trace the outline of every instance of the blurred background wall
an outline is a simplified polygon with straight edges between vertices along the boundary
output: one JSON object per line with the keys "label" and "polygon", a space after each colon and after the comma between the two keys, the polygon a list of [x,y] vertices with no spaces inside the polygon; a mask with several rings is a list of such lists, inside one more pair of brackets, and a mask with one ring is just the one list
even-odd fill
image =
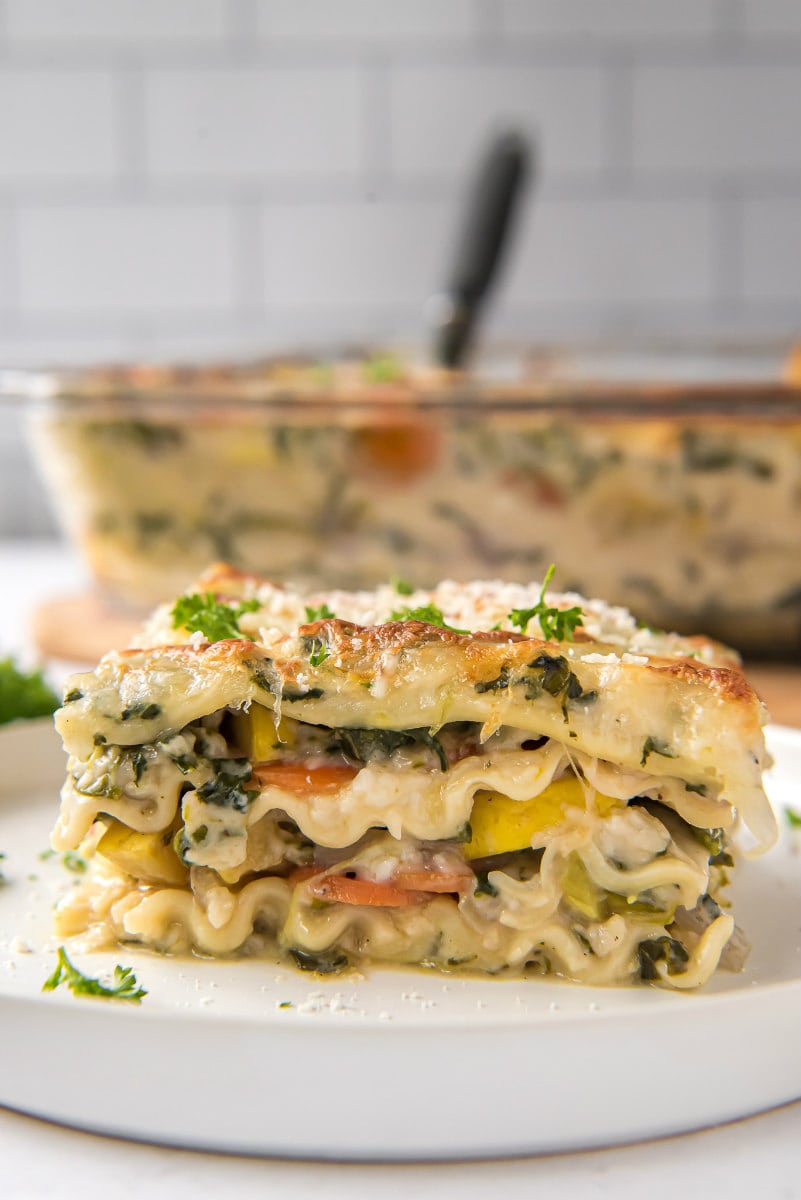
{"label": "blurred background wall", "polygon": [[[491,130],[511,124],[532,134],[539,149],[539,172],[488,330],[537,340],[620,335],[785,335],[801,329],[801,0],[0,0],[0,361],[3,365],[266,350],[293,345],[425,337],[423,301],[443,283],[464,184]],[[21,447],[18,422],[4,414],[0,426],[0,533],[47,530],[50,519]]]}

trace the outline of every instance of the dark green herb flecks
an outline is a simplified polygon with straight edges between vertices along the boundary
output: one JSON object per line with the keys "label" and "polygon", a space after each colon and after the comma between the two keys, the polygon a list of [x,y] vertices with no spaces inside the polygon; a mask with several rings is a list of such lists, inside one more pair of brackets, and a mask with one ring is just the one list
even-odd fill
{"label": "dark green herb flecks", "polygon": [[657,737],[648,736],[644,741],[642,751],[642,756],[640,762],[641,767],[645,765],[649,756],[655,754],[669,758],[673,758],[678,757],[676,753],[669,745],[666,741]]}
{"label": "dark green herb flecks", "polygon": [[147,721],[157,719],[161,714],[161,709],[160,705],[150,702],[138,702],[122,710],[120,717],[120,721],[126,721],[134,719],[138,719]]}
{"label": "dark green herb flecks", "polygon": [[440,740],[427,729],[417,728],[406,730],[388,730],[372,728],[352,728],[340,727],[333,730],[334,738],[332,745],[357,762],[367,762],[376,757],[388,757],[397,749],[421,743],[435,753],[442,771],[448,770],[447,756]]}
{"label": "dark green herb flecks", "polygon": [[174,629],[184,628],[190,633],[200,632],[211,642],[232,639],[242,639],[246,637],[239,628],[239,620],[243,614],[259,610],[259,602],[255,598],[232,605],[218,601],[212,592],[196,593],[180,597],[171,611]]}
{"label": "dark green herb flecks", "polygon": [[180,445],[184,439],[184,431],[176,425],[134,420],[128,421],[115,420],[89,423],[86,429],[96,436],[104,437],[117,441],[128,441],[143,452],[154,453],[170,450]]}
{"label": "dark green herb flecks", "polygon": [[148,758],[147,753],[141,745],[127,749],[121,750],[121,757],[128,760],[130,763],[135,783],[139,785],[148,765]]}
{"label": "dark green herb flecks", "polygon": [[74,688],[67,692],[64,696],[63,703],[66,704],[78,701],[83,698],[84,693],[80,689]]}
{"label": "dark green herb flecks", "polygon": [[482,895],[497,896],[498,892],[497,888],[489,881],[489,871],[486,870],[477,872],[476,877],[476,885],[474,895]]}
{"label": "dark green herb flecks", "polygon": [[246,812],[251,802],[258,795],[258,791],[246,789],[242,786],[250,780],[252,773],[252,766],[247,758],[216,759],[213,764],[216,773],[214,778],[203,785],[197,791],[198,798],[204,802],[231,809],[240,812]]}
{"label": "dark green herb flecks", "polygon": [[539,698],[543,691],[560,700],[564,719],[568,721],[568,703],[580,700],[584,703],[592,703],[597,697],[597,691],[583,691],[580,681],[570,668],[568,661],[565,657],[540,654],[528,666],[528,673],[524,678],[526,699],[533,700]]}
{"label": "dark green herb flecks", "polygon": [[689,960],[689,953],[681,942],[666,935],[640,942],[637,950],[640,978],[646,981],[653,981],[659,979],[659,973],[656,966],[657,962],[665,961],[669,975],[680,973]]}
{"label": "dark green herb flecks", "polygon": [[685,783],[685,791],[703,796],[707,796],[707,788],[705,784],[699,784]]}
{"label": "dark green herb flecks", "polygon": [[303,690],[290,687],[284,687],[282,691],[282,699],[289,702],[295,702],[312,699],[320,699],[324,694],[324,689],[317,687]]}
{"label": "dark green herb flecks", "polygon": [[335,948],[319,953],[312,953],[296,948],[290,948],[289,953],[296,964],[301,970],[311,971],[321,974],[329,974],[337,972],[349,966],[349,959],[344,953]]}
{"label": "dark green herb flecks", "polygon": [[475,683],[474,688],[480,695],[489,692],[507,690],[521,685],[525,690],[525,698],[532,701],[538,699],[544,692],[561,700],[563,715],[567,722],[568,716],[568,703],[575,701],[590,703],[597,698],[597,691],[584,691],[580,681],[570,667],[568,660],[563,656],[540,654],[528,664],[525,672],[514,678],[508,666],[503,666],[495,678]]}
{"label": "dark green herb flecks", "polygon": [[489,680],[477,682],[474,686],[474,690],[480,694],[508,689],[510,682],[510,671],[508,667],[503,666],[496,677]]}
{"label": "dark green herb flecks", "polygon": [[61,946],[58,951],[58,959],[56,968],[43,985],[42,991],[52,991],[62,984],[66,984],[75,995],[91,996],[140,1003],[143,997],[148,994],[146,990],[138,986],[138,982],[132,968],[117,965],[114,969],[113,980],[110,985],[105,985],[98,979],[88,976],[75,967],[66,954],[65,948]]}

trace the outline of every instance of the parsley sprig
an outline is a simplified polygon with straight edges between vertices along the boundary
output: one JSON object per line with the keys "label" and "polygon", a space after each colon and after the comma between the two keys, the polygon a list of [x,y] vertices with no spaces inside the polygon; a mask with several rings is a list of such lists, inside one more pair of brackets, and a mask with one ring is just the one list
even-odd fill
{"label": "parsley sprig", "polygon": [[171,611],[174,629],[183,628],[192,633],[201,631],[210,643],[228,639],[240,639],[244,636],[239,628],[239,619],[244,613],[257,611],[260,606],[257,599],[246,600],[236,605],[226,604],[218,601],[212,592],[188,594],[179,598]]}
{"label": "parsley sprig", "polygon": [[41,669],[28,673],[20,670],[11,656],[0,660],[0,725],[16,719],[31,718],[51,715],[59,706],[59,699],[46,682]]}
{"label": "parsley sprig", "polygon": [[446,623],[442,610],[430,603],[429,604],[411,608],[404,606],[391,612],[390,617],[391,621],[399,621],[416,620],[454,632],[462,634],[469,631],[456,628]]}
{"label": "parsley sprig", "polygon": [[319,666],[329,657],[330,653],[322,639],[314,638],[311,644],[309,661],[311,666],[315,667]]}
{"label": "parsley sprig", "polygon": [[545,603],[545,594],[555,572],[555,564],[551,564],[546,573],[538,601],[533,607],[526,609],[512,609],[508,615],[509,622],[525,633],[531,620],[536,617],[545,640],[571,641],[576,628],[583,625],[582,609],[577,605],[563,610]]}
{"label": "parsley sprig", "polygon": [[320,620],[335,619],[335,614],[325,602],[320,607],[305,606],[306,623],[312,623]]}
{"label": "parsley sprig", "polygon": [[790,828],[797,829],[801,829],[801,812],[789,806],[785,806],[785,817]]}
{"label": "parsley sprig", "polygon": [[75,967],[67,955],[65,949],[62,945],[58,951],[58,959],[56,968],[43,985],[42,991],[53,991],[64,982],[74,994],[91,996],[140,1003],[143,997],[148,994],[146,990],[138,986],[138,982],[132,968],[116,965],[114,969],[113,982],[109,985],[104,984],[98,979],[88,976]]}

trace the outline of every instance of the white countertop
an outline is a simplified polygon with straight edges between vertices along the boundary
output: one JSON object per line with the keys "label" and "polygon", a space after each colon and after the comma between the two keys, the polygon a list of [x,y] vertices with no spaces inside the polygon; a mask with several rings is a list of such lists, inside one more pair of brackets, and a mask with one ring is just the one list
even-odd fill
{"label": "white countertop", "polygon": [[[750,1119],[692,1134],[647,1143],[584,1153],[466,1164],[352,1165],[227,1157],[134,1144],[63,1129],[0,1108],[0,1195],[4,1200],[115,1197],[181,1198],[254,1191],[277,1197],[405,1198],[412,1195],[418,1200],[451,1197],[483,1199],[500,1185],[508,1195],[547,1195],[550,1199],[591,1197],[630,1200],[707,1196],[725,1192],[727,1200],[743,1197],[801,1197],[801,1102]],[[85,576],[72,555],[58,544],[0,543],[0,568],[4,585],[0,591],[0,657],[12,650],[31,658],[25,617],[33,603],[78,588]],[[119,1062],[111,1066],[114,1087],[124,1087],[125,1055],[122,1047]],[[654,1089],[659,1087],[658,1057],[671,1051],[654,1037]],[[326,1086],[310,1065],[307,1069],[314,1086]],[[447,1087],[443,1088],[443,1120],[447,1120]],[[499,1070],[513,1076],[513,1066],[499,1062]],[[572,1077],[565,1086],[581,1088],[581,1079]],[[170,1086],[167,1079],[154,1081],[154,1087]],[[52,666],[56,679],[64,668]],[[710,1053],[710,1072],[714,1072],[714,1056]]]}

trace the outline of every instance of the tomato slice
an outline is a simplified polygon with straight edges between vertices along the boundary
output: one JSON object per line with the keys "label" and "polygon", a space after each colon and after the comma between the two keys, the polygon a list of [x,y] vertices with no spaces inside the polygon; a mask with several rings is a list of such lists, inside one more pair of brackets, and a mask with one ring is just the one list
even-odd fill
{"label": "tomato slice", "polygon": [[475,874],[471,871],[461,872],[428,870],[424,869],[400,869],[393,877],[393,883],[402,888],[417,892],[443,894],[472,892],[475,885]]}
{"label": "tomato slice", "polygon": [[341,875],[325,875],[312,886],[311,891],[316,898],[331,902],[378,907],[406,907],[420,902],[424,899],[424,895],[406,890],[389,883],[381,883],[359,878],[352,878]]}
{"label": "tomato slice", "polygon": [[406,484],[435,465],[440,453],[440,436],[433,423],[422,421],[412,423],[402,418],[393,419],[388,414],[386,424],[376,423],[368,428],[357,431],[354,436],[355,465],[357,470],[380,475],[385,483]]}
{"label": "tomato slice", "polygon": [[253,766],[253,775],[262,786],[273,786],[302,795],[310,795],[336,792],[353,780],[358,773],[358,768],[346,765],[327,765],[311,767],[302,762],[267,762]]}

